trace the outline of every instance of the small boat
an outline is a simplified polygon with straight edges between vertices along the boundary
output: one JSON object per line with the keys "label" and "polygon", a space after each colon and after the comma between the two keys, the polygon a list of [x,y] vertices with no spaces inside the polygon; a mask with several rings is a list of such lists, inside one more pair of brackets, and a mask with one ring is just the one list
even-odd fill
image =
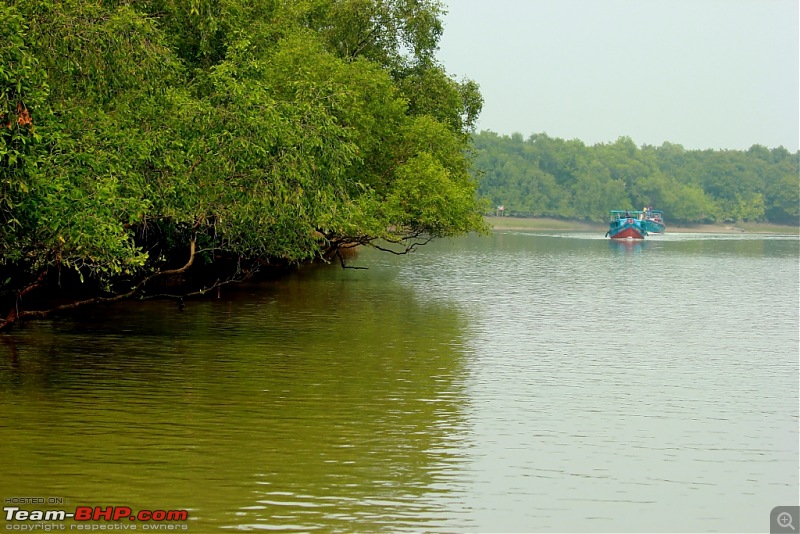
{"label": "small boat", "polygon": [[609,229],[606,235],[612,239],[643,239],[647,235],[647,231],[644,226],[645,221],[642,216],[643,212],[624,210],[611,210],[611,217]]}
{"label": "small boat", "polygon": [[663,212],[659,210],[646,209],[643,210],[644,222],[645,220],[644,227],[648,233],[665,233],[666,227],[663,218]]}

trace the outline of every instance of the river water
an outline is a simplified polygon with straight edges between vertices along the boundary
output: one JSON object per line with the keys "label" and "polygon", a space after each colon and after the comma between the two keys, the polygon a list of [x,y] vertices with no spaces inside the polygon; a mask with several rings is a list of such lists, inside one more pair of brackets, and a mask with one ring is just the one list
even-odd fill
{"label": "river water", "polygon": [[668,233],[639,243],[616,243],[590,233],[495,232],[490,236],[438,241],[404,257],[366,250],[350,262],[367,270],[342,270],[336,266],[306,267],[284,279],[247,286],[208,300],[190,301],[182,314],[170,302],[126,303],[50,322],[29,323],[0,337],[0,498],[37,497],[63,499],[66,511],[77,506],[126,506],[136,510],[189,510],[188,531],[252,530],[346,532],[400,531],[461,532],[765,532],[773,506],[798,504],[799,241],[797,237]]}

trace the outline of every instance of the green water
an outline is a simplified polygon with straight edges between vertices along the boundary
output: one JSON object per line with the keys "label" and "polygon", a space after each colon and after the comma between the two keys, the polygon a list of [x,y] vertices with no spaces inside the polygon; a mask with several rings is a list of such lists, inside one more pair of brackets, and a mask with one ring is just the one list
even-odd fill
{"label": "green water", "polygon": [[0,498],[57,497],[74,506],[128,506],[134,509],[189,510],[188,530],[393,531],[589,531],[766,531],[771,507],[798,503],[798,238],[669,234],[641,243],[612,243],[591,234],[500,232],[490,237],[438,242],[404,258],[366,250],[353,263],[369,270],[342,270],[336,266],[308,267],[287,278],[229,291],[217,299],[190,301],[183,314],[171,303],[128,303],[50,322],[31,323],[0,337]]}

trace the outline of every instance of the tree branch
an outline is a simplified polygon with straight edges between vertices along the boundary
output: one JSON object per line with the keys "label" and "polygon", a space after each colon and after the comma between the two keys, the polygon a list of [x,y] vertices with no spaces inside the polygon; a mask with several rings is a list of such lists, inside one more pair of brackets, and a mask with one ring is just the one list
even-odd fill
{"label": "tree branch", "polygon": [[[11,310],[7,318],[0,323],[0,330],[6,329],[10,325],[21,320],[46,318],[58,312],[72,310],[89,305],[104,303],[113,303],[133,297],[150,281],[158,277],[181,274],[187,271],[193,264],[196,251],[196,242],[194,238],[190,242],[189,259],[185,265],[179,268],[154,273],[144,278],[127,292],[109,297],[96,297],[61,305],[45,310],[20,311],[16,308]],[[33,289],[44,277],[45,271],[35,283],[20,291],[19,297]]]}
{"label": "tree branch", "polygon": [[[337,246],[336,250],[335,255],[339,258],[342,269],[368,270],[368,267],[358,266],[351,266],[346,264],[344,256],[341,252],[341,247]],[[350,247],[344,247],[347,248],[352,248]],[[356,244],[352,246],[357,246]]]}
{"label": "tree branch", "polygon": [[183,298],[197,296],[202,296],[213,290],[229,284],[240,283],[249,279],[259,271],[258,267],[254,267],[254,268],[243,273],[243,275],[239,278],[235,277],[243,271],[239,271],[230,278],[223,280],[218,279],[210,286],[181,295],[164,293],[160,294],[143,296],[140,300],[147,300],[159,298],[165,298],[177,300],[182,300]]}
{"label": "tree branch", "polygon": [[[372,242],[369,245],[382,252],[388,252],[397,255],[404,255],[412,252],[419,246],[425,245],[432,241],[436,237],[428,235],[423,241],[416,241],[412,243],[403,245],[404,249],[401,251],[394,250],[389,248],[382,247]],[[400,239],[397,241],[389,241],[390,243],[399,244],[404,240],[409,239],[418,239],[421,234],[414,234]]]}

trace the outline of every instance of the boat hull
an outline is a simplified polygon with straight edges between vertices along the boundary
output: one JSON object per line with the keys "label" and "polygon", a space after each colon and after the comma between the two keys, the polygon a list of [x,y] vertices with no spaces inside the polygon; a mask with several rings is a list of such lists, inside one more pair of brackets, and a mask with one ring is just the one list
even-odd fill
{"label": "boat hull", "polygon": [[609,225],[609,230],[606,235],[612,239],[643,239],[648,234],[644,226],[644,221],[630,216],[626,213],[624,217],[617,216],[617,212],[612,212],[612,219]]}
{"label": "boat hull", "polygon": [[651,220],[645,220],[645,230],[649,233],[664,233],[666,228],[664,224]]}
{"label": "boat hull", "polygon": [[644,230],[633,224],[626,224],[617,228],[609,230],[609,237],[612,239],[644,239],[645,235]]}

